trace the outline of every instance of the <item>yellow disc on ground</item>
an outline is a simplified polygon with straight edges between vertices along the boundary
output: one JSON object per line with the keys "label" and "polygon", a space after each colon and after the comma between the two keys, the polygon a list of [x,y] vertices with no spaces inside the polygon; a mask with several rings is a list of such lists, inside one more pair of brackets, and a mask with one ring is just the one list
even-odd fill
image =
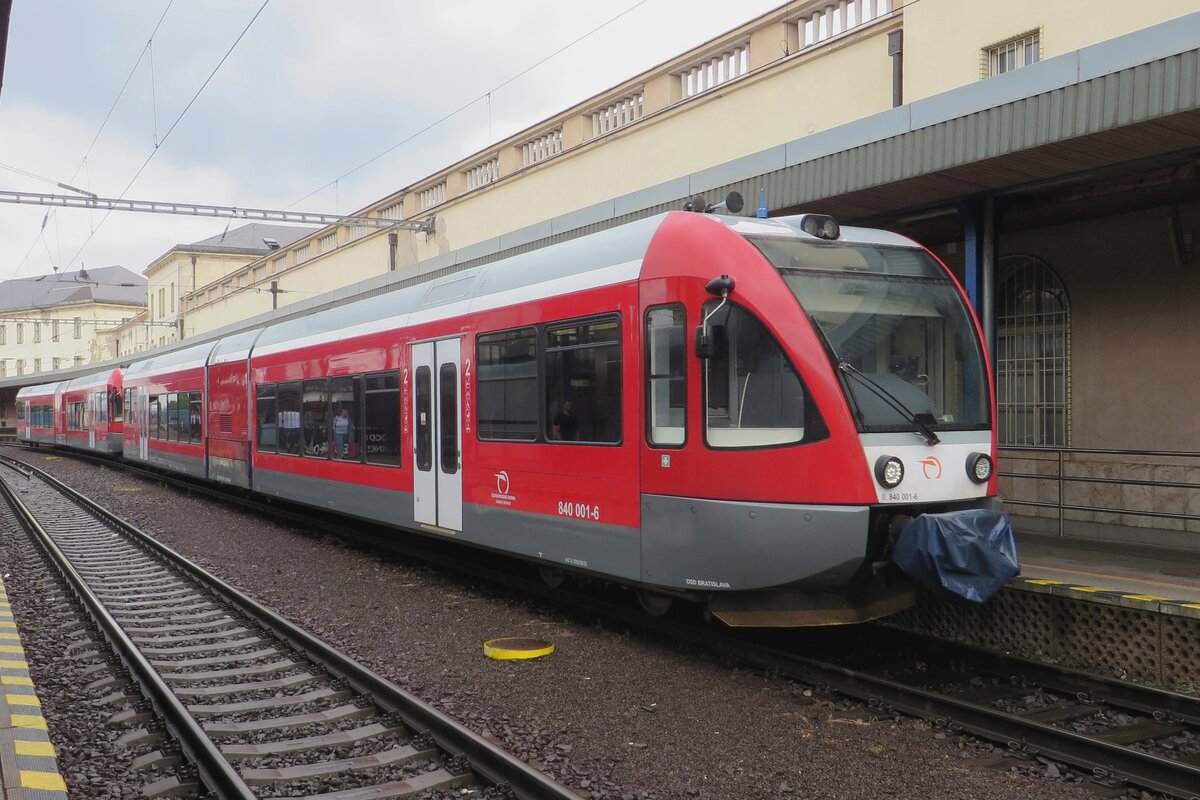
{"label": "yellow disc on ground", "polygon": [[484,643],[484,654],[493,659],[502,660],[531,659],[545,656],[554,652],[555,646],[551,643],[540,639],[516,637],[492,639]]}

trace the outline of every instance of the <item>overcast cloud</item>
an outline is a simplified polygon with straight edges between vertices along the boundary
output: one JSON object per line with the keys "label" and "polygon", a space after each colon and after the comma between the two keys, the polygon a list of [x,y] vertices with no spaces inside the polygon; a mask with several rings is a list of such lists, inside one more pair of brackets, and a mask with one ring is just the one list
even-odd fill
{"label": "overcast cloud", "polygon": [[[158,153],[126,194],[127,198],[284,209],[622,13],[616,21],[384,157],[294,206],[298,211],[351,212],[438,169],[778,6],[781,0],[624,0],[613,2],[447,0],[439,3],[272,0],[165,143],[166,131],[261,5],[261,0],[173,0],[33,0],[14,0],[0,111],[0,163],[115,198],[161,142]],[[42,237],[43,208],[0,204],[0,279],[89,266],[120,264],[138,272],[171,247],[220,233],[225,223],[177,216],[113,213],[61,210],[52,214]],[[0,168],[0,189],[56,193],[54,185]],[[83,167],[81,161],[139,55],[143,58]],[[148,52],[145,45],[160,16],[163,21]]]}

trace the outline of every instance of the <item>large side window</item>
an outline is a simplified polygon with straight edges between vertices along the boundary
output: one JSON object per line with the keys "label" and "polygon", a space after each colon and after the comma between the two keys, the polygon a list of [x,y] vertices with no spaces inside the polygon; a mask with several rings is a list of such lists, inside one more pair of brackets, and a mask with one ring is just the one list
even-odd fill
{"label": "large side window", "polygon": [[276,452],[278,444],[278,431],[276,401],[276,386],[263,384],[256,386],[257,451],[262,452]]}
{"label": "large side window", "polygon": [[304,455],[317,458],[328,458],[328,425],[327,380],[321,379],[303,381],[303,421]]}
{"label": "large side window", "polygon": [[301,411],[302,401],[301,384],[297,382],[277,384],[278,452],[282,454],[300,455],[302,446],[301,435]]}
{"label": "large side window", "polygon": [[364,446],[366,462],[371,464],[401,466],[400,393],[399,373],[389,372],[365,376]]}
{"label": "large side window", "polygon": [[813,403],[808,400],[803,383],[779,344],[762,323],[744,308],[728,302],[712,301],[704,307],[714,344],[713,356],[704,361],[705,433],[707,445],[714,448],[744,448],[788,445],[826,437],[826,429]]}
{"label": "large side window", "polygon": [[477,361],[477,399],[478,439],[490,440],[535,441],[538,433],[538,365],[536,347],[536,328],[527,328],[519,330],[479,336],[476,341]]}
{"label": "large side window", "polygon": [[104,423],[108,422],[106,395],[102,392],[93,393],[93,399],[96,410],[96,423]]}
{"label": "large side window", "polygon": [[181,411],[180,407],[181,397],[185,398],[183,402],[186,407],[186,394],[173,393],[166,396],[167,401],[166,432],[165,438],[169,441],[180,441],[180,415]]}
{"label": "large side window", "polygon": [[545,350],[547,437],[553,441],[592,443],[618,443],[621,438],[621,412],[622,406],[620,318],[613,316],[600,319],[547,326]]}
{"label": "large side window", "polygon": [[684,444],[686,437],[686,314],[682,304],[649,309],[646,318],[646,392],[647,438],[650,444],[658,446],[679,446]]}
{"label": "large side window", "polygon": [[362,376],[330,378],[329,391],[330,411],[331,415],[330,428],[332,436],[332,458],[340,460],[361,461],[364,455],[359,433],[363,430],[361,417],[362,395]]}
{"label": "large side window", "polygon": [[439,379],[440,411],[439,416],[440,428],[439,435],[442,472],[446,474],[458,473],[459,456],[458,391],[458,370],[454,363],[444,363],[439,369]]}

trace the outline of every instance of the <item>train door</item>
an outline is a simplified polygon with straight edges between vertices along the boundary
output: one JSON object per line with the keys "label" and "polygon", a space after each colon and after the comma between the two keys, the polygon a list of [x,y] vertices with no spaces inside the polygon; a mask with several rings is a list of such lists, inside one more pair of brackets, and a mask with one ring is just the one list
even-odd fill
{"label": "train door", "polygon": [[410,372],[414,437],[414,518],[416,523],[457,531],[462,530],[462,421],[460,389],[461,340],[455,338],[411,345]]}
{"label": "train door", "polygon": [[138,434],[138,453],[140,460],[148,461],[149,419],[149,409],[147,385],[136,387],[135,394],[136,414]]}
{"label": "train door", "polygon": [[96,393],[88,393],[85,397],[85,407],[86,411],[85,426],[88,436],[88,449],[95,449],[96,443],[96,427],[99,423],[99,416],[97,404],[97,399],[100,395]]}

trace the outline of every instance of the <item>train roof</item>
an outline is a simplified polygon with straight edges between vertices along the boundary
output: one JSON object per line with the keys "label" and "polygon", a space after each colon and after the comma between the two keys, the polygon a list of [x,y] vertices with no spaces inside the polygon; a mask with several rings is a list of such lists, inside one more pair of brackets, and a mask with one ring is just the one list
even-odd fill
{"label": "train roof", "polygon": [[156,355],[149,358],[132,362],[125,370],[126,379],[146,375],[202,367],[206,365],[210,354],[217,343],[212,341],[211,341]]}
{"label": "train roof", "polygon": [[349,338],[422,321],[436,309],[452,303],[463,304],[464,310],[521,301],[520,290],[561,281],[563,292],[590,286],[602,277],[606,283],[616,278],[636,279],[648,244],[668,214],[662,214],[524,253],[398,290],[268,326],[253,347],[255,356],[309,345]]}
{"label": "train roof", "polygon": [[20,389],[17,394],[17,398],[21,399],[34,396],[49,395],[56,394],[60,387],[65,386],[66,381],[53,382],[24,387]]}
{"label": "train roof", "polygon": [[116,384],[121,382],[121,372],[116,369],[108,369],[101,372],[91,374],[64,381],[61,386],[61,391],[67,391],[103,387],[107,387],[112,381],[113,375],[117,376]]}

